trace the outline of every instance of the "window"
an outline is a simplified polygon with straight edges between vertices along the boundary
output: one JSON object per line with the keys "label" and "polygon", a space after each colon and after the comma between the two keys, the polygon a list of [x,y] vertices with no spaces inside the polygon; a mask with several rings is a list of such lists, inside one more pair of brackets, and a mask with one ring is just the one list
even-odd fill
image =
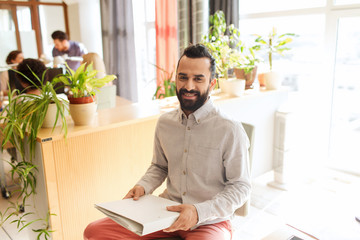
{"label": "window", "polygon": [[41,1],[33,0],[27,1],[0,1],[0,40],[2,44],[0,51],[0,66],[6,66],[5,59],[10,51],[18,49],[23,51],[25,58],[37,58],[44,53],[50,58],[51,53],[48,49],[52,47],[51,33],[56,30],[62,30],[67,32],[66,5],[60,0],[43,0]]}
{"label": "window", "polygon": [[[360,85],[358,80],[360,65],[360,54],[358,46],[360,45],[360,32],[356,28],[360,23],[360,0],[312,0],[296,1],[276,0],[272,1],[260,0],[240,0],[240,31],[245,38],[249,38],[253,34],[265,35],[275,26],[279,33],[293,32],[299,35],[291,45],[292,50],[283,57],[274,59],[276,66],[282,70],[284,78],[282,84],[291,87],[290,100],[291,106],[296,112],[298,128],[296,137],[297,141],[292,145],[298,158],[304,163],[308,163],[312,168],[326,160],[326,164],[336,168],[360,174],[360,169],[355,158],[360,154],[355,145],[360,141]],[[261,66],[258,71],[264,71],[265,66]]]}
{"label": "window", "polygon": [[136,59],[138,82],[138,102],[146,102],[151,100],[155,92],[156,88],[156,41],[155,18],[155,1],[143,0],[133,0],[133,12],[135,35],[135,43]]}

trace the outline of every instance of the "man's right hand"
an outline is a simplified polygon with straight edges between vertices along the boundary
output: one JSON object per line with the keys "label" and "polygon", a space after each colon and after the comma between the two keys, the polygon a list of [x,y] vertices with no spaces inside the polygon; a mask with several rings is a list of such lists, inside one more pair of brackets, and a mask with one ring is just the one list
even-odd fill
{"label": "man's right hand", "polygon": [[137,185],[133,187],[127,194],[124,198],[125,199],[129,198],[133,198],[133,200],[138,200],[139,198],[140,197],[144,195],[145,194],[145,190],[144,187],[140,186],[141,185]]}

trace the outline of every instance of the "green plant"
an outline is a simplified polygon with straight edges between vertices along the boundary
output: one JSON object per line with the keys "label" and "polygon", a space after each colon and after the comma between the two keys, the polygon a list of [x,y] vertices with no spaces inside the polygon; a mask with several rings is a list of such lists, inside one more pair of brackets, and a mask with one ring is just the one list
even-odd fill
{"label": "green plant", "polygon": [[170,73],[164,69],[158,66],[154,65],[157,68],[162,71],[163,77],[163,81],[164,93],[159,93],[160,89],[161,91],[162,86],[157,86],[157,88],[154,95],[153,94],[153,99],[157,99],[169,97],[177,95],[176,94],[176,85],[174,80],[173,79],[173,72]]}
{"label": "green plant", "polygon": [[92,97],[96,95],[96,90],[104,86],[108,83],[116,79],[116,75],[107,75],[103,78],[97,78],[95,77],[98,71],[93,69],[93,65],[92,63],[87,66],[84,62],[76,71],[72,70],[66,63],[66,74],[62,74],[54,78],[53,82],[57,83],[61,82],[70,88],[70,95],[75,98],[86,97],[90,96]]}
{"label": "green plant", "polygon": [[[58,97],[54,88],[55,83],[49,81],[45,82],[45,78],[46,70],[43,74],[41,80],[37,75],[32,72],[39,84],[39,86],[26,76],[18,71],[12,70],[20,74],[29,81],[37,88],[40,90],[40,95],[28,94],[23,94],[16,89],[13,91],[9,91],[8,98],[9,103],[3,110],[0,115],[0,119],[4,126],[1,130],[3,134],[4,138],[2,142],[2,148],[9,142],[18,150],[23,160],[25,159],[24,152],[25,154],[24,144],[29,144],[30,148],[30,161],[32,158],[35,151],[36,140],[38,132],[42,125],[50,103],[54,103],[57,107],[56,120],[54,123],[53,129],[54,129],[59,118],[62,122],[62,130],[64,130],[66,137],[67,131],[66,116],[65,112],[67,109],[67,101]],[[26,143],[24,140],[26,135],[27,137]]]}
{"label": "green plant", "polygon": [[238,29],[232,24],[227,26],[225,19],[224,13],[222,11],[218,11],[210,16],[210,26],[208,34],[202,36],[202,42],[211,52],[216,62],[216,71],[219,77],[223,77],[228,80],[228,70],[233,68],[241,64],[245,60],[244,56],[242,52],[244,47],[242,42],[240,39],[240,33]]}
{"label": "green plant", "polygon": [[[1,146],[2,152],[5,146],[9,143],[16,148],[20,155],[16,162],[10,163],[11,169],[11,176],[14,181],[15,176],[19,176],[20,184],[21,188],[18,195],[16,203],[8,202],[12,205],[2,213],[0,213],[1,225],[12,216],[20,217],[13,221],[21,231],[24,227],[29,226],[32,222],[26,222],[25,217],[33,213],[21,214],[26,204],[28,198],[35,193],[36,185],[36,179],[37,167],[32,161],[35,154],[35,149],[38,133],[44,121],[48,108],[49,104],[54,103],[57,108],[56,118],[53,127],[53,131],[59,119],[63,124],[61,130],[65,132],[65,138],[67,134],[67,128],[66,119],[67,101],[58,97],[56,94],[55,84],[49,81],[45,82],[46,70],[42,75],[41,79],[30,69],[38,84],[36,84],[30,78],[15,70],[14,71],[26,78],[35,87],[39,90],[40,94],[38,95],[23,93],[16,89],[8,92],[8,104],[3,110],[0,115],[1,127],[3,138]],[[29,158],[25,158],[25,146],[29,146]],[[11,208],[15,211],[10,212]],[[25,88],[24,92],[28,89]]]}
{"label": "green plant", "polygon": [[286,33],[279,35],[278,36],[277,31],[275,27],[274,26],[272,30],[267,37],[263,37],[259,35],[254,35],[258,38],[254,41],[261,44],[268,54],[269,65],[270,71],[272,71],[273,63],[273,54],[276,53],[282,55],[284,51],[290,50],[290,48],[285,46],[287,44],[293,41],[293,37],[299,36],[293,33]]}

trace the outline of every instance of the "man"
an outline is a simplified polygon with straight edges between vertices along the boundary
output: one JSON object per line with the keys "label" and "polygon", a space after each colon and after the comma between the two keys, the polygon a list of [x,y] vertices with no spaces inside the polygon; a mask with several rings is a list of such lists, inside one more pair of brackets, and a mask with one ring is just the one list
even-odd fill
{"label": "man", "polygon": [[167,190],[161,195],[182,204],[176,206],[168,207],[168,211],[175,211],[181,213],[173,225],[166,229],[140,237],[107,218],[99,220],[89,225],[84,233],[84,239],[94,240],[117,239],[155,239],[175,236],[179,236],[184,239],[212,239],[216,240],[231,239],[232,233],[230,218],[236,209],[240,207],[248,198],[250,191],[250,176],[247,151],[249,144],[247,136],[241,124],[226,117],[215,108],[209,95],[216,83],[215,74],[215,60],[203,45],[198,44],[189,47],[185,50],[178,63],[176,77],[176,91],[180,104],[180,108],[171,112],[163,114],[158,121],[155,134],[153,159],[151,165],[143,177],[128,193],[124,198],[132,198],[136,200],[145,194],[151,194],[167,177]]}
{"label": "man", "polygon": [[[55,45],[52,52],[53,57],[61,56],[62,58],[65,54],[68,57],[80,57],[85,54],[87,53],[87,51],[83,44],[74,41],[68,40],[68,37],[66,33],[61,31],[55,31],[51,35]],[[66,61],[70,68],[74,70],[75,71],[80,65],[81,61],[76,61],[66,60]]]}

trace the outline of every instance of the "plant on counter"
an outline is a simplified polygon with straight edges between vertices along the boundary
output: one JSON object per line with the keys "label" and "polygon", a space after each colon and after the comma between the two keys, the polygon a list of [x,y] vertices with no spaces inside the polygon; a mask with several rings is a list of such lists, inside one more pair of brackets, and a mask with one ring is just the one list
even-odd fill
{"label": "plant on counter", "polygon": [[[0,121],[2,122],[1,131],[3,139],[1,146],[2,152],[5,147],[10,145],[15,147],[20,156],[14,161],[9,163],[11,167],[11,176],[13,181],[18,176],[20,189],[19,194],[15,203],[8,201],[12,205],[0,214],[1,224],[13,217],[19,218],[14,220],[10,223],[17,223],[18,230],[20,231],[34,222],[26,222],[25,217],[34,213],[23,213],[25,209],[26,204],[29,197],[36,193],[36,180],[37,166],[33,164],[33,158],[35,154],[35,149],[38,133],[48,115],[49,106],[52,104],[56,106],[56,111],[53,124],[53,131],[59,120],[62,124],[61,130],[67,134],[67,126],[65,112],[67,108],[67,101],[58,97],[54,88],[55,85],[50,81],[45,81],[46,70],[42,75],[41,79],[34,73],[30,70],[40,84],[35,84],[33,81],[23,74],[15,70],[19,74],[25,78],[40,91],[40,95],[29,94],[23,93],[16,89],[8,92],[8,105],[6,105],[0,115]],[[27,159],[25,155],[25,146],[29,146],[29,158]],[[10,197],[11,193],[5,196]]]}
{"label": "plant on counter", "polygon": [[163,85],[164,93],[160,93],[162,86],[157,86],[157,88],[153,96],[153,100],[155,99],[159,99],[174,96],[176,96],[176,84],[174,80],[173,79],[173,71],[170,73],[164,69],[156,65],[153,65],[157,68],[162,71],[163,77]]}
{"label": "plant on counter", "polygon": [[245,60],[244,56],[242,53],[243,44],[240,38],[240,33],[238,29],[232,24],[228,26],[226,23],[224,14],[222,11],[218,11],[210,16],[210,26],[208,34],[202,36],[202,42],[211,52],[216,62],[216,70],[218,77],[228,79],[228,71],[233,68],[241,62]]}
{"label": "plant on counter", "polygon": [[98,71],[93,69],[93,64],[86,65],[84,62],[75,72],[66,64],[67,72],[68,73],[59,75],[53,80],[56,83],[60,82],[69,87],[68,97],[70,104],[70,113],[75,125],[88,125],[92,123],[96,111],[95,98],[96,93],[99,89],[115,79],[116,79],[116,75],[107,75],[102,78],[96,78]]}
{"label": "plant on counter", "polygon": [[293,33],[286,33],[279,35],[278,36],[277,31],[275,27],[274,26],[272,30],[267,37],[263,37],[259,35],[255,35],[258,37],[255,41],[255,42],[259,43],[261,47],[265,49],[268,55],[269,67],[270,71],[272,71],[273,65],[273,54],[278,54],[283,55],[283,52],[286,51],[290,50],[291,48],[284,46],[293,41],[293,37],[299,36]]}
{"label": "plant on counter", "polygon": [[259,35],[254,35],[258,37],[254,41],[258,43],[261,48],[265,50],[268,55],[269,67],[270,71],[262,74],[263,81],[264,81],[267,89],[278,89],[281,85],[281,78],[279,73],[273,71],[273,55],[276,54],[283,55],[285,51],[291,50],[286,45],[292,42],[294,37],[297,37],[298,35],[291,33],[286,33],[278,35],[275,26],[266,38]]}
{"label": "plant on counter", "polygon": [[95,70],[92,63],[86,66],[86,63],[82,63],[76,71],[72,70],[66,63],[66,74],[61,74],[54,78],[54,83],[62,82],[64,85],[69,87],[68,99],[72,104],[72,100],[77,101],[73,99],[80,98],[88,98],[87,102],[88,101],[93,102],[95,99],[96,91],[103,86],[117,78],[115,75],[107,75],[102,78],[96,78],[96,74],[100,71]]}

